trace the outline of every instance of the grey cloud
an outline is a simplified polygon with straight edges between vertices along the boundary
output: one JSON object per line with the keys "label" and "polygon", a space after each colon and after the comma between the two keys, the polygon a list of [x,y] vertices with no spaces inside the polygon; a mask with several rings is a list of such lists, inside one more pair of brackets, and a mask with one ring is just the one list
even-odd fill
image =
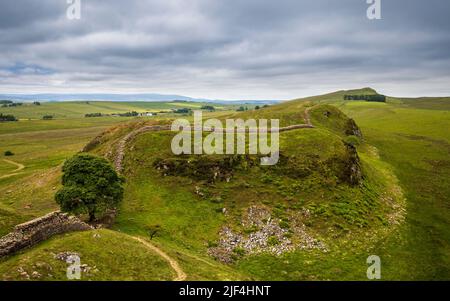
{"label": "grey cloud", "polygon": [[450,94],[445,79],[450,77],[450,21],[446,15],[450,9],[450,2],[443,0],[382,0],[382,21],[371,21],[366,18],[366,0],[285,0],[281,1],[239,0],[202,0],[120,1],[82,0],[82,18],[78,21],[70,21],[65,18],[66,0],[21,1],[3,0],[0,5],[0,71],[9,69],[18,64],[36,66],[52,73],[18,74],[0,72],[0,91],[5,93],[24,92],[121,92],[148,92],[185,94],[196,97],[223,98],[292,98],[336,89],[370,86],[381,88],[383,93],[400,94]]}

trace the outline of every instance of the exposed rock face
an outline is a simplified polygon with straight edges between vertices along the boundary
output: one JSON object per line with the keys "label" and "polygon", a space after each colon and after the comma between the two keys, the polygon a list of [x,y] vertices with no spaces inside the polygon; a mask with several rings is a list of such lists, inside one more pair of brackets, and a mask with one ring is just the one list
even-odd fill
{"label": "exposed rock face", "polygon": [[226,263],[232,263],[237,255],[248,254],[252,254],[267,253],[278,256],[284,253],[296,250],[317,249],[327,252],[325,244],[312,236],[306,231],[304,224],[299,224],[292,221],[290,230],[280,226],[280,220],[273,217],[267,209],[256,206],[250,206],[242,220],[242,225],[246,228],[255,228],[254,232],[247,234],[238,233],[227,227],[222,228],[219,233],[220,238],[216,246],[208,249],[208,254],[220,261]]}
{"label": "exposed rock face", "polygon": [[91,230],[92,227],[78,219],[77,217],[57,211],[16,226],[14,231],[0,238],[0,257],[6,256],[25,248],[30,247],[55,235],[75,231]]}
{"label": "exposed rock face", "polygon": [[344,173],[345,178],[346,182],[347,182],[352,185],[358,185],[361,181],[363,177],[362,171],[361,169],[360,160],[356,149],[355,146],[351,145],[352,144],[345,143],[345,145],[347,149],[347,153],[348,159],[347,157]]}
{"label": "exposed rock face", "polygon": [[349,119],[347,122],[345,130],[345,134],[349,136],[349,135],[353,135],[359,138],[362,138],[362,133],[361,131],[353,119]]}

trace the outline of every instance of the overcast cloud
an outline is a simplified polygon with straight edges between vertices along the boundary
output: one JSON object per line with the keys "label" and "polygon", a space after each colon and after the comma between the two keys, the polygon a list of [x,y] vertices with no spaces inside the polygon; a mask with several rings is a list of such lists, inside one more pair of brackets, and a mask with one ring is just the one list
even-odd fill
{"label": "overcast cloud", "polygon": [[450,0],[382,0],[382,20],[368,20],[366,16],[366,0],[161,0],[107,0],[81,0],[81,19],[71,21],[66,18],[67,0],[1,0],[0,8],[0,93],[35,93],[44,92],[67,93],[156,93],[179,94],[194,97],[225,99],[288,99],[337,90],[370,86],[385,94],[399,96],[450,95]]}

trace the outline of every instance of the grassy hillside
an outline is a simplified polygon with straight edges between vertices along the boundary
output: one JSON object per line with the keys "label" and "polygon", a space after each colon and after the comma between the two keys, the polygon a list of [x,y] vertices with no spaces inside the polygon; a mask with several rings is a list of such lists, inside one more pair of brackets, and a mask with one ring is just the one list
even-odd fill
{"label": "grassy hillside", "polygon": [[[143,118],[119,117],[79,118],[92,106],[100,108],[109,108],[113,110],[121,108],[126,111],[140,107],[161,110],[188,105],[201,107],[201,103],[137,103],[95,102],[88,104],[84,103],[44,103],[40,106],[29,104],[22,107],[8,108],[0,108],[0,110],[18,110],[27,117],[39,116],[45,112],[40,110],[50,107],[53,111],[68,119],[45,120],[23,119],[16,122],[0,122],[0,236],[8,233],[14,225],[42,215],[57,209],[53,198],[55,192],[60,186],[60,166],[65,160],[81,150],[90,140],[114,125],[152,120],[156,123],[175,116],[163,116]],[[5,151],[12,151],[15,155],[11,157],[3,156]],[[25,166],[22,170],[15,172],[17,168],[16,163]],[[208,114],[215,116],[228,112],[226,111]],[[71,114],[66,115],[66,108],[71,108]],[[5,160],[13,160],[15,164],[9,163]],[[126,107],[132,104],[136,107]]]}
{"label": "grassy hillside", "polygon": [[[129,118],[93,118],[89,120],[81,120],[73,119],[64,121],[60,120],[47,121],[39,120],[23,120],[16,122],[4,123],[0,124],[0,212],[0,235],[4,235],[11,230],[14,225],[42,215],[57,209],[53,196],[60,183],[60,166],[65,160],[81,150],[91,139],[115,124],[129,120]],[[16,173],[17,166],[4,160],[10,160],[25,167]],[[12,151],[15,156],[7,157],[3,156],[5,151]]]}
{"label": "grassy hillside", "polygon": [[418,105],[412,100],[403,101],[407,104],[386,104],[375,107],[359,102],[342,104],[340,108],[355,119],[364,131],[366,140],[377,147],[380,157],[392,166],[399,179],[406,196],[408,213],[406,222],[398,234],[376,248],[376,252],[385,258],[387,271],[396,279],[450,279],[450,273],[450,215],[449,211],[450,197],[450,163],[449,159],[450,149],[450,98],[439,100],[439,108],[433,100],[429,104],[420,100]]}
{"label": "grassy hillside", "polygon": [[[305,108],[309,110],[315,129],[301,129],[281,134],[281,161],[276,167],[261,167],[257,162],[258,156],[237,156],[224,158],[220,156],[173,156],[169,148],[174,132],[153,132],[140,135],[128,148],[124,173],[127,178],[126,195],[114,228],[133,235],[143,235],[148,227],[157,225],[161,229],[155,240],[162,245],[176,246],[192,252],[203,258],[215,258],[230,265],[240,272],[252,275],[257,279],[284,279],[297,280],[314,278],[319,279],[364,279],[365,261],[367,250],[389,234],[403,218],[403,197],[390,167],[379,159],[371,147],[355,137],[360,155],[358,163],[364,175],[360,182],[352,184],[346,171],[352,161],[349,147],[345,142],[350,138],[354,123],[333,106],[323,105],[317,106],[317,102],[299,100],[259,110],[226,115],[237,118],[256,117],[260,118],[281,117],[283,125],[305,123]],[[264,235],[262,244],[247,249],[236,245],[230,253],[225,242],[221,242],[224,236],[239,236],[244,243],[250,243],[252,235]],[[104,139],[95,152],[110,152],[109,143],[124,134],[124,129],[111,132],[109,139]],[[335,265],[341,257],[343,265],[338,273],[326,274],[315,268],[319,262],[321,267]],[[283,269],[272,270],[267,267],[289,261],[289,269],[303,270],[303,273],[288,273]],[[309,267],[305,263],[305,258],[312,262]],[[293,257],[297,260],[286,260]]]}
{"label": "grassy hillside", "polygon": [[[259,155],[243,156],[174,156],[169,148],[174,132],[149,132],[138,136],[127,146],[123,173],[126,178],[125,197],[112,230],[101,230],[102,246],[112,249],[113,254],[91,252],[100,246],[91,232],[60,236],[0,262],[0,274],[6,279],[22,279],[17,270],[21,267],[30,273],[44,262],[58,268],[52,279],[64,279],[65,264],[51,258],[51,252],[74,251],[82,253],[89,266],[105,262],[113,265],[119,261],[114,255],[124,251],[117,249],[123,243],[130,252],[123,254],[124,265],[113,271],[104,266],[91,279],[174,279],[174,273],[161,258],[149,254],[133,237],[147,238],[149,226],[160,229],[151,242],[177,262],[191,280],[329,280],[366,280],[367,256],[378,255],[382,261],[382,276],[384,280],[450,279],[449,189],[450,115],[449,98],[411,99],[388,97],[386,103],[343,101],[344,94],[377,94],[373,89],[367,88],[361,90],[343,91],[291,101],[261,109],[242,112],[224,111],[208,115],[219,118],[279,118],[282,126],[307,123],[309,119],[316,128],[289,131],[280,133],[280,162],[274,167],[259,166]],[[0,225],[0,233],[6,233],[15,224],[55,209],[53,194],[59,186],[60,172],[58,166],[100,132],[105,132],[90,148],[91,152],[114,159],[118,143],[127,133],[144,125],[168,123],[171,119],[128,119],[102,118],[70,119],[66,112],[67,119],[48,121],[35,120],[4,124],[0,129],[2,148],[13,150],[17,155],[9,158],[26,166],[20,174],[0,180]],[[137,252],[139,260],[156,267],[154,274],[147,267],[140,267],[128,254]],[[17,167],[3,160],[0,165],[0,173],[11,174]],[[134,270],[142,272],[142,278],[138,278]],[[73,243],[74,250],[65,248]]]}
{"label": "grassy hillside", "polygon": [[[80,258],[82,267],[81,280],[117,280],[138,281],[173,280],[177,275],[166,260],[142,243],[127,235],[114,231],[102,229],[92,231],[73,233],[57,236],[31,249],[25,250],[7,259],[0,260],[0,280],[9,280],[62,281],[67,280],[66,272],[69,265],[60,257],[65,254],[77,254]],[[168,254],[177,260],[188,275],[187,280],[222,280],[226,279],[233,280],[244,280],[249,278],[226,267],[209,260],[200,259],[185,251],[181,252],[172,249]]]}
{"label": "grassy hillside", "polygon": [[18,254],[12,257],[7,261],[0,265],[0,280],[67,280],[66,272],[69,265],[64,260],[58,259],[57,255],[66,252],[75,253],[79,255],[82,265],[86,264],[88,268],[86,272],[82,272],[82,280],[172,280],[175,276],[173,271],[163,259],[140,243],[122,234],[106,230],[91,231],[67,234],[53,238],[22,254]]}

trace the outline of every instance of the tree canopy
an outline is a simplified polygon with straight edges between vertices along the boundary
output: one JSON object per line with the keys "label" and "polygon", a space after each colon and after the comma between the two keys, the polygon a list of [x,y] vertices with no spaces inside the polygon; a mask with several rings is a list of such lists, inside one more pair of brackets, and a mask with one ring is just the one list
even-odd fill
{"label": "tree canopy", "polygon": [[122,186],[123,180],[116,172],[110,164],[103,158],[87,154],[78,154],[65,162],[63,167],[62,188],[55,194],[55,201],[59,204],[62,211],[77,214],[88,214],[90,222],[102,217],[108,209],[116,208],[123,198],[123,188]]}

